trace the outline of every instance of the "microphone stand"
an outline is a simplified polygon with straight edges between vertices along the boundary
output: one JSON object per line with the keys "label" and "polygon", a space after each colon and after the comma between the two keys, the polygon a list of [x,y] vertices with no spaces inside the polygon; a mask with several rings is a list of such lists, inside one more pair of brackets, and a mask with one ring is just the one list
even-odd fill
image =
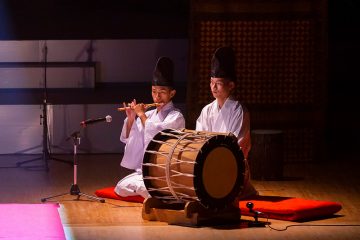
{"label": "microphone stand", "polygon": [[36,168],[40,168],[44,167],[46,171],[49,171],[48,161],[51,159],[70,164],[72,164],[71,161],[68,161],[60,159],[52,158],[49,149],[49,143],[47,115],[47,101],[48,97],[47,90],[47,54],[48,50],[47,45],[45,40],[44,49],[44,79],[43,96],[42,109],[43,111],[41,116],[40,114],[40,122],[43,126],[43,136],[42,143],[43,151],[42,156],[34,159],[18,162],[16,164],[17,168],[27,163],[39,160],[43,160],[45,166],[39,165],[34,166],[30,166],[24,167],[30,169]]}
{"label": "microphone stand", "polygon": [[71,137],[73,140],[73,165],[74,175],[73,184],[71,185],[70,192],[59,194],[44,198],[41,199],[41,202],[45,202],[50,199],[66,195],[73,195],[77,196],[76,200],[80,200],[78,199],[82,196],[84,196],[92,200],[102,202],[100,203],[105,203],[105,200],[102,198],[100,198],[86,194],[81,192],[79,187],[77,183],[77,168],[78,164],[77,151],[77,146],[80,145],[80,131],[75,131],[77,132],[72,133],[70,137],[67,138],[68,141]]}
{"label": "microphone stand", "polygon": [[254,205],[252,202],[247,202],[246,206],[249,210],[249,212],[254,214],[253,217],[254,217],[254,221],[252,222],[248,222],[248,227],[265,227],[265,223],[263,222],[258,221],[259,214],[260,214],[262,213],[253,209]]}

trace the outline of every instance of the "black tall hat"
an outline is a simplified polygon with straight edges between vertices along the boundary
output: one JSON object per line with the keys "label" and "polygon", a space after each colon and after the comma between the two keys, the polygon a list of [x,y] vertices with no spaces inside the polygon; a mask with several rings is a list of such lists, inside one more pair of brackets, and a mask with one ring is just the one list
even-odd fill
{"label": "black tall hat", "polygon": [[211,63],[211,71],[210,75],[211,77],[222,78],[227,78],[233,81],[236,81],[235,59],[235,54],[232,48],[230,47],[219,47],[215,52],[212,58]]}
{"label": "black tall hat", "polygon": [[164,86],[173,87],[173,79],[174,65],[171,59],[167,57],[160,57],[157,62],[154,70],[153,75],[152,85],[155,86]]}

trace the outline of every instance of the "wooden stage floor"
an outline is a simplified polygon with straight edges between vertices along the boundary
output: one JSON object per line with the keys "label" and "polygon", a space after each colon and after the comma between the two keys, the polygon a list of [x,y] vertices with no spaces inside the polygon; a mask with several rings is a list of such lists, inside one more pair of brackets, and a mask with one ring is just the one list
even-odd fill
{"label": "wooden stage floor", "polygon": [[[139,239],[207,239],[330,239],[360,239],[360,179],[359,168],[360,164],[355,161],[343,162],[337,162],[312,164],[306,163],[294,163],[285,165],[284,174],[287,178],[282,181],[252,181],[261,195],[270,196],[299,197],[309,199],[341,202],[343,209],[331,218],[298,223],[269,219],[272,228],[283,229],[287,226],[295,224],[300,226],[289,227],[286,231],[276,231],[269,228],[247,228],[245,224],[205,227],[188,227],[169,225],[162,222],[152,222],[143,220],[141,216],[142,204],[106,199],[105,203],[96,202],[83,197],[78,201],[74,200],[74,196],[66,195],[52,200],[60,203],[60,214],[67,239],[130,239],[134,240]],[[73,169],[72,165],[54,160],[49,161],[49,169],[48,173],[42,169],[32,168],[16,167],[16,162],[31,159],[37,156],[27,155],[0,155],[0,203],[40,203],[41,198],[68,192],[73,181]],[[119,165],[121,154],[97,154],[95,155],[79,155],[78,174],[78,184],[82,192],[92,195],[96,189],[115,185],[123,173],[120,169]],[[72,155],[59,155],[58,158],[72,161]],[[43,163],[38,161],[25,165],[29,166]],[[242,217],[243,220],[252,220],[248,217]]]}

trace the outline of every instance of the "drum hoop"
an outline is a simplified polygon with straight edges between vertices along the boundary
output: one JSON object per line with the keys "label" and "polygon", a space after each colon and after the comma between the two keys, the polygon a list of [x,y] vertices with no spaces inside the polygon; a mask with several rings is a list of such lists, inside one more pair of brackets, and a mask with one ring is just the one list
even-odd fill
{"label": "drum hoop", "polygon": [[[152,153],[146,152],[149,150],[156,151],[159,149],[160,145],[153,141],[154,139],[159,140],[164,140],[165,138],[166,137],[162,135],[162,131],[161,131],[157,133],[149,143],[144,154],[142,168],[144,184],[147,190],[148,189],[154,189],[154,188],[150,179],[145,178],[145,176],[149,176],[149,166],[148,166],[144,163],[150,163],[150,158],[151,160]],[[152,191],[149,191],[149,194],[153,197],[157,196],[155,195],[157,194],[153,194]]]}
{"label": "drum hoop", "polygon": [[172,158],[172,156],[176,148],[180,141],[187,137],[187,136],[191,134],[192,133],[188,133],[186,134],[185,134],[179,138],[178,139],[172,147],[169,152],[167,156],[167,160],[165,169],[165,173],[168,186],[169,189],[174,198],[176,198],[178,201],[179,199],[179,198],[176,192],[174,191],[170,177],[170,170]]}

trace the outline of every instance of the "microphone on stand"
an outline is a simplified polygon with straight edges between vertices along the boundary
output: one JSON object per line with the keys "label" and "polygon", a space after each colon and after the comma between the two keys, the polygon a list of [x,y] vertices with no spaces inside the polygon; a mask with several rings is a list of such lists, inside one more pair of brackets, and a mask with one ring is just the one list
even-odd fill
{"label": "microphone on stand", "polygon": [[263,222],[258,221],[258,215],[263,214],[262,212],[254,210],[253,208],[254,206],[253,202],[248,202],[247,201],[246,206],[249,210],[249,212],[254,214],[254,222],[248,222],[248,226],[251,227],[265,227],[265,223]]}
{"label": "microphone on stand", "polygon": [[80,121],[80,126],[85,127],[88,125],[93,124],[99,122],[104,122],[102,121],[110,122],[112,121],[112,117],[109,115],[106,116],[106,117],[95,119],[91,119],[85,120],[81,122]]}

